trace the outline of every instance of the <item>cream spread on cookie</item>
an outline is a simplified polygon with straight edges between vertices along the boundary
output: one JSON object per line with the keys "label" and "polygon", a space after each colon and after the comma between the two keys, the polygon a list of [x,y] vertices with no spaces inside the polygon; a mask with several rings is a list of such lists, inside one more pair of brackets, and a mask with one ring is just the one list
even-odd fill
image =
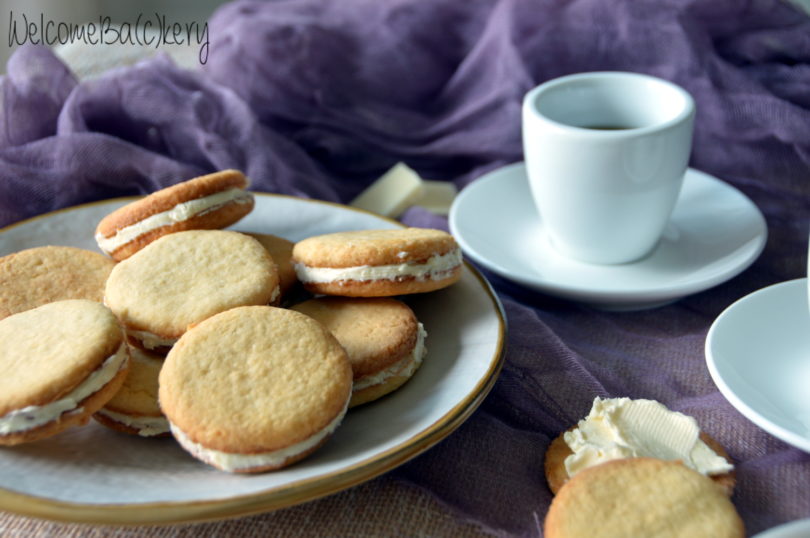
{"label": "cream spread on cookie", "polygon": [[410,377],[420,365],[426,353],[426,350],[424,342],[427,335],[422,323],[418,323],[418,332],[417,339],[412,353],[385,369],[373,374],[365,376],[354,382],[353,387],[353,393],[372,386],[379,385],[395,375],[401,375],[406,377]]}
{"label": "cream spread on cookie", "polygon": [[227,190],[219,192],[203,197],[178,204],[169,210],[152,215],[142,220],[118,230],[111,237],[106,237],[102,234],[96,234],[95,238],[101,250],[109,254],[126,244],[155,229],[186,221],[193,217],[217,210],[221,207],[231,203],[244,204],[253,201],[253,195],[240,188],[232,188]]}
{"label": "cream spread on cookie", "polygon": [[295,262],[294,267],[299,280],[303,282],[321,283],[339,281],[348,281],[395,280],[402,277],[414,277],[418,280],[439,280],[447,277],[449,273],[462,264],[461,250],[457,248],[443,254],[431,256],[425,263],[416,263],[408,262],[399,264],[375,266],[368,265],[342,268],[313,267]]}
{"label": "cream spread on cookie", "polygon": [[190,439],[186,434],[170,421],[169,423],[172,434],[181,446],[196,458],[222,470],[233,471],[249,470],[253,468],[275,467],[283,465],[288,459],[310,450],[316,446],[337,429],[345,415],[348,407],[348,399],[342,410],[327,426],[303,441],[278,450],[268,452],[249,454],[230,453],[206,448]]}
{"label": "cream spread on cookie", "polygon": [[162,416],[133,415],[121,413],[102,408],[97,413],[126,426],[137,430],[138,435],[146,437],[159,435],[170,431],[168,420]]}
{"label": "cream spread on cookie", "polygon": [[137,340],[148,350],[153,350],[162,347],[171,347],[177,342],[178,338],[165,338],[148,331],[127,329],[127,334]]}
{"label": "cream spread on cookie", "polygon": [[666,460],[680,460],[687,466],[705,475],[723,474],[734,467],[699,438],[700,431],[695,419],[678,412],[671,411],[657,401],[640,399],[632,400],[628,398],[602,399],[597,397],[588,416],[579,422],[576,428],[564,434],[564,440],[573,453],[565,459],[565,467],[570,477],[584,469],[610,460],[634,457],[651,457]]}
{"label": "cream spread on cookie", "polygon": [[114,355],[109,357],[81,383],[69,393],[60,399],[41,406],[33,405],[9,412],[0,418],[0,435],[9,434],[33,429],[59,418],[62,414],[81,410],[80,403],[106,386],[127,363],[128,355],[125,344],[122,344]]}

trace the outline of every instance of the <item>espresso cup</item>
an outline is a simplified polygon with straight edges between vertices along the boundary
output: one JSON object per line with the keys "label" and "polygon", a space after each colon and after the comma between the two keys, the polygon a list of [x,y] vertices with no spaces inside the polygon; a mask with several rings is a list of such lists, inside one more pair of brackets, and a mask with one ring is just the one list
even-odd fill
{"label": "espresso cup", "polygon": [[695,108],[693,99],[686,91],[670,82],[647,75],[623,72],[592,72],[567,76],[549,81],[528,92],[523,101],[522,124],[524,154],[531,191],[549,239],[557,251],[570,258],[594,264],[616,264],[632,262],[648,255],[657,245],[678,198],[690,155]]}

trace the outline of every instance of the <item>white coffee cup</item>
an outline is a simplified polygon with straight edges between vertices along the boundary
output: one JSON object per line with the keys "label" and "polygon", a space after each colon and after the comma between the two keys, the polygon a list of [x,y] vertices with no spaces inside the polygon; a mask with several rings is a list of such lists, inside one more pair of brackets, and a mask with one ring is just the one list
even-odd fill
{"label": "white coffee cup", "polygon": [[554,247],[565,256],[589,263],[612,264],[632,262],[648,255],[657,245],[678,198],[690,155],[695,108],[693,99],[685,90],[668,81],[641,74],[622,72],[592,72],[567,76],[549,81],[528,92],[524,99],[522,116],[524,153],[531,190],[545,229]]}

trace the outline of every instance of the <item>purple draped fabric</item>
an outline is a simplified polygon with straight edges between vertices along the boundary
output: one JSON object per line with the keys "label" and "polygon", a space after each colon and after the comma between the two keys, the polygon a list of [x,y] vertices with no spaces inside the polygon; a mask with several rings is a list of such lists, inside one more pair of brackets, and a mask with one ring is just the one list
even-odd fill
{"label": "purple draped fabric", "polygon": [[[210,61],[200,72],[182,71],[163,56],[81,84],[48,49],[28,46],[15,53],[0,84],[0,225],[89,200],[151,191],[205,172],[230,167],[246,170],[256,189],[346,202],[396,161],[404,161],[427,177],[454,181],[461,188],[487,170],[521,159],[519,110],[523,93],[548,78],[590,70],[634,70],[673,80],[692,93],[699,108],[691,166],[720,177],[744,191],[766,215],[770,236],[764,253],[752,267],[730,282],[660,309],[634,313],[604,313],[535,293],[488,274],[505,305],[510,327],[505,368],[492,393],[466,424],[430,451],[392,473],[424,488],[464,517],[503,535],[537,536],[551,499],[543,478],[542,457],[549,441],[586,414],[594,395],[656,399],[693,417],[728,450],[738,467],[735,501],[750,534],[810,514],[810,456],[771,437],[739,414],[717,391],[705,366],[703,347],[709,324],[730,303],[757,288],[805,275],[810,207],[810,19],[799,10],[775,0],[468,0],[346,0],[267,1],[226,4],[211,20]],[[414,207],[402,218],[407,224],[446,228],[446,220]]]}

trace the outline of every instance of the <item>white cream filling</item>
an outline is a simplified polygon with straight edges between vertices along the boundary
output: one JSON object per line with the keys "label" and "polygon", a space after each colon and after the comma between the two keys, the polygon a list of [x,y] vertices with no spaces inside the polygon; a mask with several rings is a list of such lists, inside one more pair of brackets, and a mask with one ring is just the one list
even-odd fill
{"label": "white cream filling", "polygon": [[158,435],[169,432],[169,421],[164,417],[136,415],[130,415],[117,412],[102,408],[97,413],[103,415],[116,422],[120,423],[137,430],[139,435],[146,437]]}
{"label": "white cream filling", "polygon": [[413,374],[420,365],[426,353],[425,343],[425,339],[427,335],[422,323],[418,323],[418,336],[412,353],[385,369],[373,374],[365,376],[354,382],[353,387],[353,393],[382,383],[396,375],[402,375],[409,377]]}
{"label": "white cream filling", "polygon": [[274,289],[268,302],[268,304],[271,304],[275,302],[278,298],[280,294],[280,287],[281,286],[277,285]]}
{"label": "white cream filling", "polygon": [[106,386],[127,363],[128,356],[125,344],[122,344],[114,355],[109,357],[81,383],[63,398],[41,406],[32,405],[8,413],[0,418],[0,435],[9,434],[33,429],[57,419],[64,413],[79,411],[83,408],[78,406],[82,401]]}
{"label": "white cream filling", "polygon": [[324,428],[303,441],[275,451],[252,454],[245,454],[229,453],[211,449],[207,449],[191,440],[186,434],[169,420],[169,426],[174,437],[183,448],[196,458],[219,469],[232,472],[254,468],[280,466],[288,459],[311,449],[335,431],[340,424],[346,413],[348,406],[348,399],[341,412]]}
{"label": "white cream filling", "polygon": [[176,343],[178,339],[161,337],[148,331],[130,330],[126,330],[127,334],[133,337],[143,344],[146,349],[151,350],[162,347],[171,347]]}
{"label": "white cream filling", "polygon": [[424,263],[406,263],[390,265],[374,266],[367,265],[354,267],[340,268],[311,267],[300,263],[295,263],[294,267],[299,280],[306,283],[321,283],[348,280],[360,281],[381,280],[394,280],[401,277],[414,277],[418,280],[438,280],[446,277],[448,272],[452,271],[462,263],[462,257],[461,250],[457,248],[445,254],[432,256]]}
{"label": "white cream filling", "polygon": [[227,190],[196,199],[181,203],[166,211],[152,215],[131,225],[124,227],[108,238],[101,234],[96,234],[95,238],[101,250],[109,254],[124,245],[153,230],[188,220],[193,217],[213,211],[229,203],[251,203],[253,195],[240,188],[232,188]]}
{"label": "white cream filling", "polygon": [[[163,347],[172,347],[180,338],[168,338],[157,335],[149,331],[128,329],[126,334],[138,340],[147,350],[152,350]],[[277,285],[273,291],[269,301],[270,304],[277,300],[280,293],[280,289]]]}
{"label": "white cream filling", "polygon": [[564,462],[568,475],[572,477],[581,470],[610,460],[637,457],[650,457],[667,460],[680,460],[687,466],[705,475],[721,474],[733,470],[733,465],[717,454],[699,438],[700,431],[695,418],[668,409],[662,404],[653,400],[632,400],[628,398],[603,399],[596,397],[588,416],[579,422],[577,428],[564,433],[564,440],[573,453],[566,458]]}

